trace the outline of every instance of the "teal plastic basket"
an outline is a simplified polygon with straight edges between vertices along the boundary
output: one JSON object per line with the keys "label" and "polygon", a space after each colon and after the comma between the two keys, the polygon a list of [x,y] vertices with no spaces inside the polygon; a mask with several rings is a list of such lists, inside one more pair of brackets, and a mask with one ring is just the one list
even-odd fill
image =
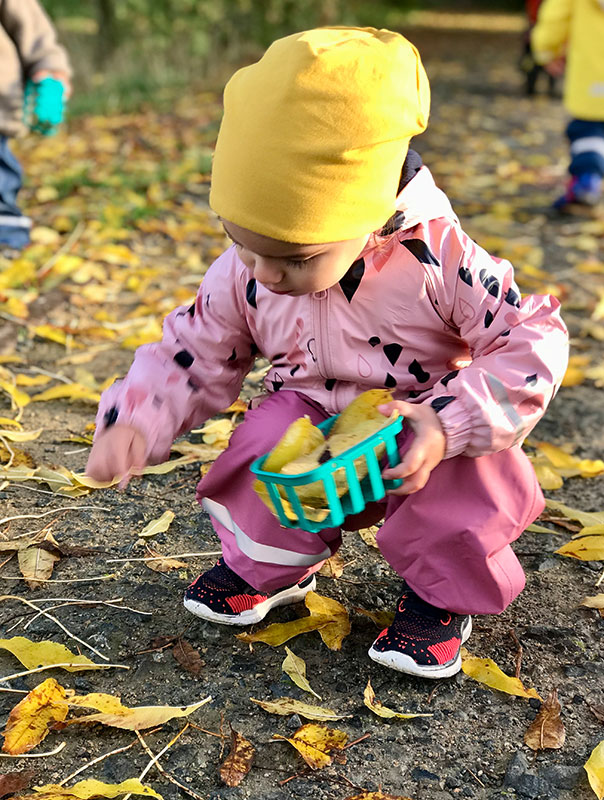
{"label": "teal plastic basket", "polygon": [[24,94],[24,121],[32,131],[46,135],[52,135],[57,132],[58,125],[63,121],[64,105],[64,87],[61,81],[47,76],[39,82],[27,81]]}
{"label": "teal plastic basket", "polygon": [[[379,431],[337,456],[330,459],[313,470],[295,475],[288,475],[264,471],[262,467],[269,454],[263,455],[251,464],[250,469],[265,485],[283,527],[301,529],[311,532],[317,532],[327,528],[340,526],[347,516],[363,511],[368,503],[381,500],[389,489],[398,488],[403,480],[384,480],[381,473],[382,469],[375,451],[377,446],[385,444],[387,461],[392,468],[401,462],[396,437],[402,428],[403,418],[399,416]],[[329,514],[324,520],[317,522],[308,518],[296,492],[296,488],[316,482],[321,482],[328,502]],[[345,472],[349,491],[343,497],[338,496],[334,475],[339,469]],[[295,522],[287,518],[278,486],[284,490],[298,518]],[[365,459],[368,472],[365,478],[359,480],[354,463],[360,459]],[[327,435],[339,415],[334,415],[317,426]]]}

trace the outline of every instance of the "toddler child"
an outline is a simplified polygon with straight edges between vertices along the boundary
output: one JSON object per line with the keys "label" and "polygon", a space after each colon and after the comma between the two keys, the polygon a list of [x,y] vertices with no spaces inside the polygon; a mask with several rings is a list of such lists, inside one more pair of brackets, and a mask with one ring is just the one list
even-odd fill
{"label": "toddler child", "polygon": [[65,98],[69,93],[71,72],[66,52],[57,42],[54,28],[37,0],[0,0],[0,244],[18,251],[28,244],[31,220],[21,212],[15,200],[22,184],[22,171],[18,161],[9,149],[8,139],[22,131],[24,83],[30,79],[35,85],[49,78],[63,83]]}
{"label": "toddler child", "polygon": [[345,524],[351,530],[387,517],[376,538],[383,556],[405,581],[393,624],[379,635],[368,653],[375,661],[398,670],[427,677],[447,677],[460,669],[460,647],[471,631],[470,614],[500,613],[524,587],[523,571],[509,545],[543,509],[542,494],[520,443],[542,415],[566,369],[567,337],[557,301],[549,296],[520,298],[509,263],[491,257],[464,233],[448,201],[417,154],[408,150],[410,138],[426,129],[430,89],[417,50],[400,34],[371,28],[326,27],[276,40],[259,62],[238,71],[228,82],[213,167],[210,203],[234,244],[209,268],[193,305],[176,309],[165,319],[163,341],[139,348],[127,377],[103,393],[87,472],[101,481],[167,458],[173,439],[233,403],[258,352],[273,364],[265,379],[268,396],[246,414],[226,449],[199,484],[196,494],[221,538],[223,557],[186,590],[185,607],[204,619],[228,625],[256,624],[274,607],[300,601],[315,585],[314,574],[341,544],[341,530],[284,530],[253,490],[250,462],[273,447],[291,422],[306,414],[315,425],[340,410],[366,389],[388,387],[396,399],[380,408],[386,416],[397,408],[407,420],[400,441],[402,464],[384,471],[385,477],[405,479],[401,487]]}
{"label": "toddler child", "polygon": [[601,199],[604,171],[604,0],[544,0],[539,10],[536,24],[531,35],[532,46],[535,59],[553,73],[560,73],[565,59],[566,71],[563,101],[567,110],[573,118],[568,125],[566,133],[570,143],[570,179],[565,192],[553,205],[561,211],[574,204],[595,205]]}

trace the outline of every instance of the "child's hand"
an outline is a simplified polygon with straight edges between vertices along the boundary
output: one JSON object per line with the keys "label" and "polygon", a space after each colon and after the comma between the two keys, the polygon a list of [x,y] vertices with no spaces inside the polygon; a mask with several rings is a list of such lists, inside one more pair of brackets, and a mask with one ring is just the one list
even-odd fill
{"label": "child's hand", "polygon": [[395,467],[385,469],[382,474],[385,479],[404,479],[402,486],[387,492],[391,495],[405,495],[413,493],[423,488],[427,482],[431,472],[442,460],[445,452],[446,439],[438,415],[430,406],[414,404],[402,401],[394,401],[377,407],[385,416],[389,416],[397,409],[409,423],[415,434],[415,438],[400,464]]}
{"label": "child's hand", "polygon": [[66,102],[71,97],[72,91],[72,85],[69,76],[65,73],[59,71],[39,70],[31,76],[31,80],[35,83],[41,82],[44,78],[51,77],[63,83],[64,91],[63,97]]}
{"label": "child's hand", "polygon": [[120,488],[125,488],[134,470],[141,469],[145,466],[146,441],[143,435],[132,426],[116,424],[103,431],[94,442],[85,470],[87,475],[98,481],[109,481],[116,477],[121,477]]}
{"label": "child's hand", "polygon": [[555,59],[544,65],[545,70],[554,78],[562,78],[564,75],[566,67],[566,57],[559,57]]}

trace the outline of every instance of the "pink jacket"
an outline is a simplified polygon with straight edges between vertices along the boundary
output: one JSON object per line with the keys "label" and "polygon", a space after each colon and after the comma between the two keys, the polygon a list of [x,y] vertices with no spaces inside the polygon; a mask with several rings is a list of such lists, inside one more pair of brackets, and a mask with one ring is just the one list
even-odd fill
{"label": "pink jacket", "polygon": [[163,341],[139,347],[127,376],[103,392],[97,419],[97,432],[113,422],[132,425],[145,434],[150,462],[165,460],[174,439],[229,406],[235,400],[258,351],[272,362],[264,383],[269,392],[296,390],[319,402],[330,414],[338,412],[360,393],[368,388],[390,387],[395,398],[430,404],[439,414],[447,439],[446,458],[458,455],[479,456],[506,449],[522,441],[540,419],[565,373],[568,355],[567,331],[559,313],[559,302],[550,296],[529,296],[522,300],[509,262],[490,256],[463,232],[445,194],[437,188],[428,169],[424,166],[399,195],[398,206],[405,216],[401,228],[385,242],[372,239],[340,283],[317,294],[296,297],[276,296],[254,280],[232,246],[207,271],[193,306],[176,308],[164,321]]}

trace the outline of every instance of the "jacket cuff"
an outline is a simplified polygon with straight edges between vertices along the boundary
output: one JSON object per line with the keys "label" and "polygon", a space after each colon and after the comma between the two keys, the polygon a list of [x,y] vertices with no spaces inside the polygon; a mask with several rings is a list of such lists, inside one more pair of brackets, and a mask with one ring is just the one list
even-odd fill
{"label": "jacket cuff", "polygon": [[[134,428],[144,437],[146,445],[145,456],[147,463],[161,463],[169,457],[170,449],[174,441],[173,428],[166,420],[167,409],[163,406],[159,408],[155,407],[152,394],[148,395],[130,387],[124,392],[120,391],[120,384],[116,383],[102,394],[96,418],[96,427],[95,438],[108,428],[115,424],[128,425]],[[136,393],[136,397],[130,396]]]}
{"label": "jacket cuff", "polygon": [[[449,403],[437,413],[445,435],[446,444],[444,458],[447,459],[464,454],[469,445],[473,427],[470,416],[464,407],[462,402],[457,398],[454,401]],[[434,402],[439,400],[433,397],[430,403],[434,409]]]}

